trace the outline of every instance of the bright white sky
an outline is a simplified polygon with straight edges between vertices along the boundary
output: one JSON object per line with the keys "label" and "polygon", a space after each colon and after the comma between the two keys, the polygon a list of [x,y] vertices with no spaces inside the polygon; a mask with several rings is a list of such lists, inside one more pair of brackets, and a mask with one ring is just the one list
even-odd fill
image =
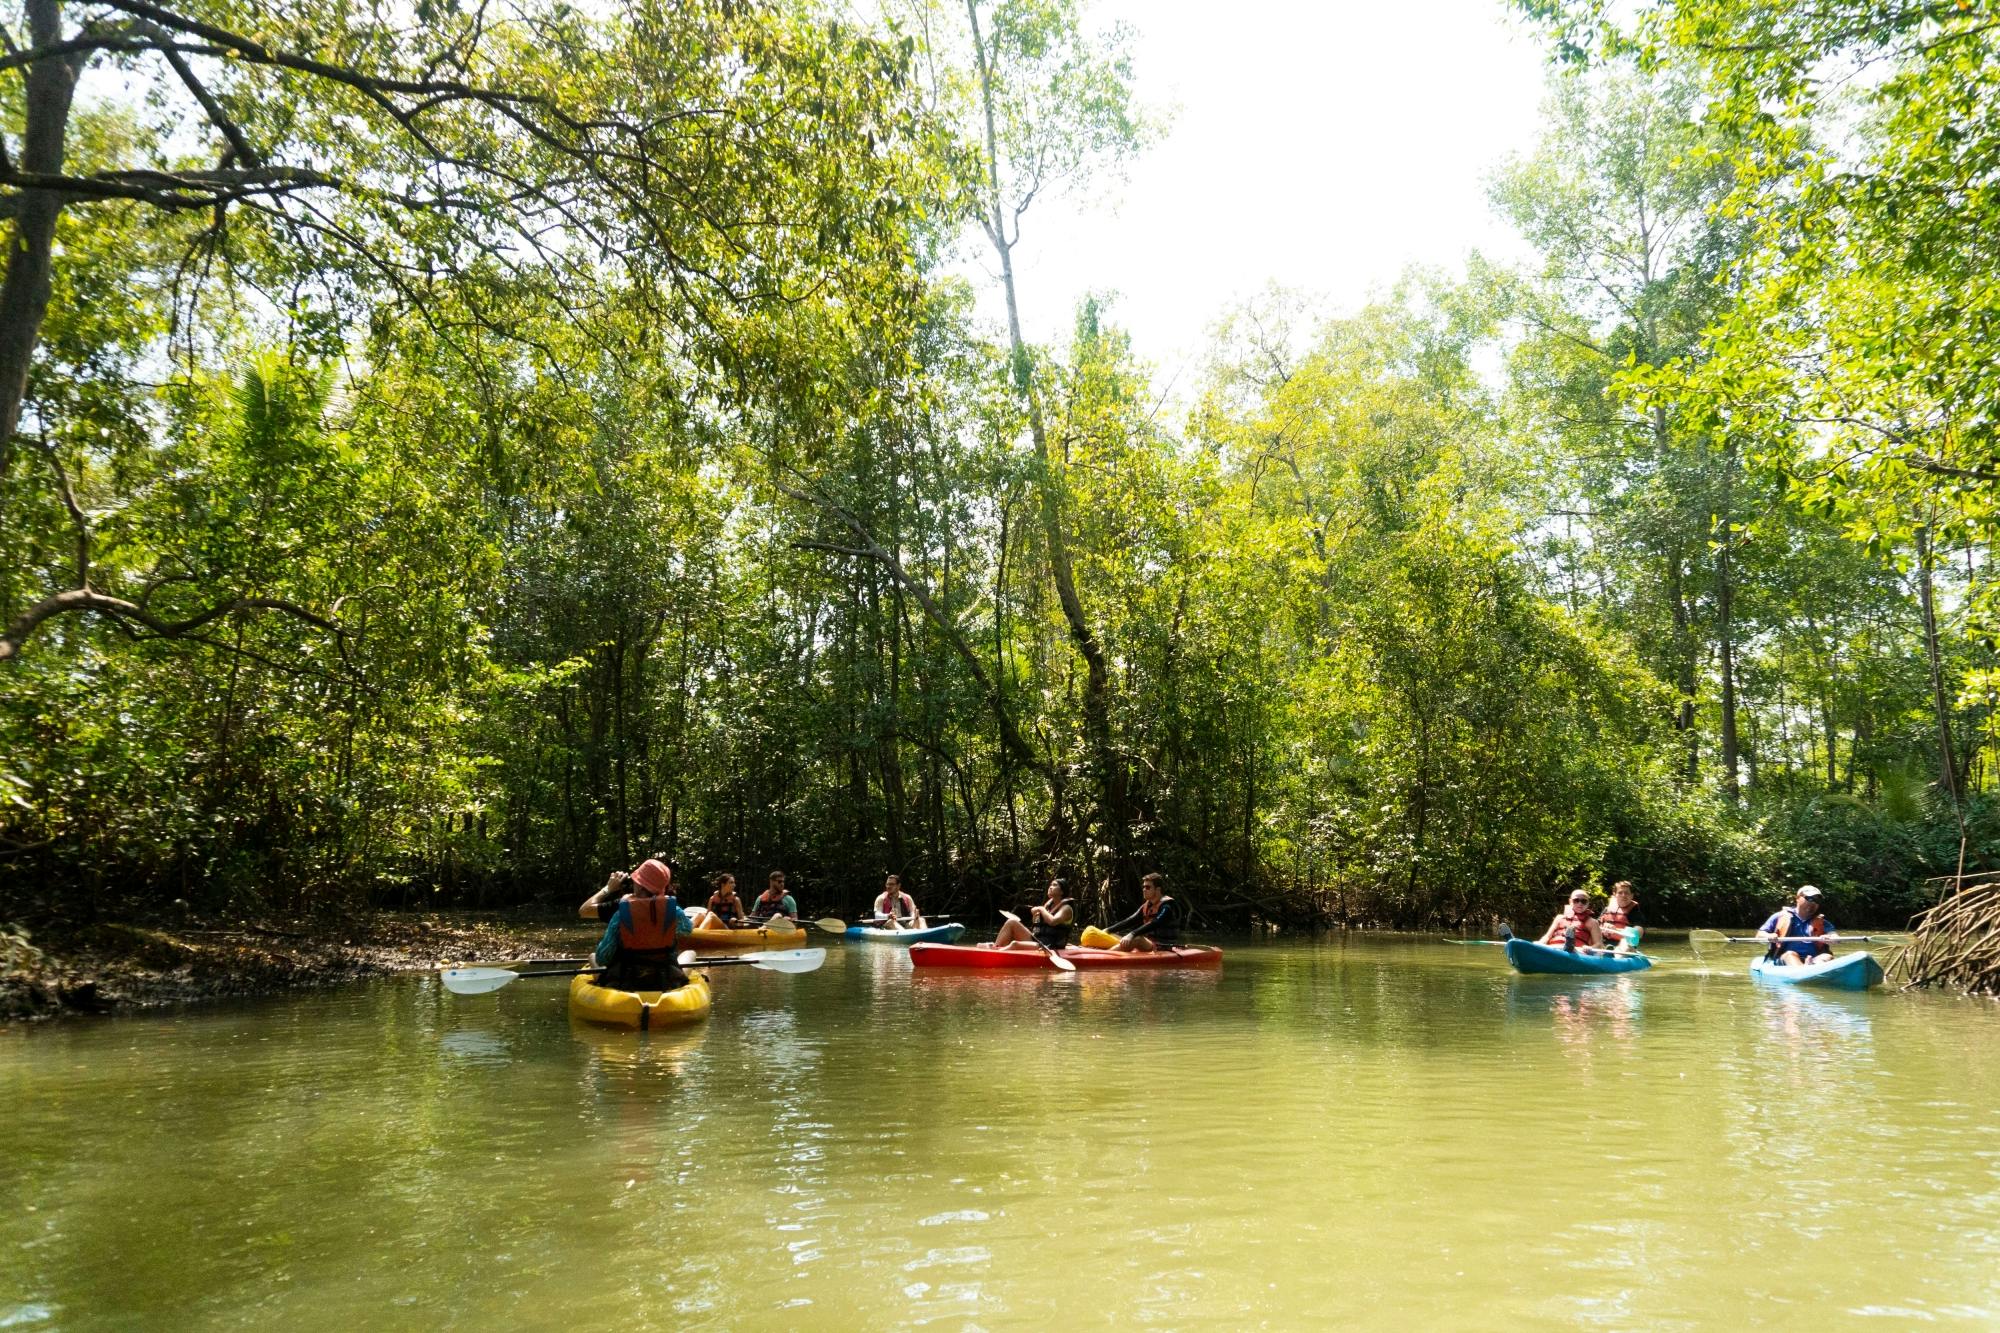
{"label": "bright white sky", "polygon": [[[1099,24],[1121,19],[1139,30],[1134,73],[1143,103],[1174,110],[1167,136],[1133,166],[1128,182],[1090,198],[1035,202],[1025,217],[1017,271],[1027,335],[1036,342],[1066,338],[1077,303],[1089,291],[1115,292],[1112,320],[1131,331],[1137,353],[1154,364],[1159,388],[1188,388],[1211,327],[1226,309],[1276,283],[1351,309],[1415,264],[1454,268],[1475,248],[1503,259],[1524,253],[1523,244],[1486,204],[1486,177],[1509,154],[1533,149],[1544,77],[1543,53],[1501,0],[1432,0],[1420,6],[1357,0],[1099,0],[1091,14]],[[996,284],[983,283],[983,310],[1002,318]],[[982,244],[975,253],[980,274],[994,271]]]}

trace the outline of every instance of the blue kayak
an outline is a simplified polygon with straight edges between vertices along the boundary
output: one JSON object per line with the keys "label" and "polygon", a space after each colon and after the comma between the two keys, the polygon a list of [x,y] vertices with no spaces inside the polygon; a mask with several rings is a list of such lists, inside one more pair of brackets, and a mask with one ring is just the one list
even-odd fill
{"label": "blue kayak", "polygon": [[1525,974],[1597,975],[1627,973],[1645,970],[1652,966],[1651,958],[1635,954],[1622,956],[1581,950],[1574,952],[1515,937],[1505,941],[1506,956],[1516,970]]}
{"label": "blue kayak", "polygon": [[848,926],[844,937],[850,940],[892,942],[906,945],[921,942],[953,943],[964,933],[965,927],[957,922],[926,927],[922,930],[904,929],[900,930],[856,924]]}
{"label": "blue kayak", "polygon": [[1752,978],[1771,983],[1855,991],[1870,989],[1883,983],[1885,976],[1882,966],[1866,951],[1837,957],[1825,963],[1796,966],[1778,964],[1761,957],[1753,960],[1750,967]]}

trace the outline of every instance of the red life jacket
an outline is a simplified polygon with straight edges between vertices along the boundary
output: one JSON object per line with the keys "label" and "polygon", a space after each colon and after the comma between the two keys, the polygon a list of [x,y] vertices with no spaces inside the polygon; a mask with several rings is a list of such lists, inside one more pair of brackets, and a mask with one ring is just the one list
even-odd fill
{"label": "red life jacket", "polygon": [[640,960],[655,960],[674,957],[677,935],[677,913],[670,898],[664,895],[634,894],[625,899],[626,920],[619,926],[619,957]]}
{"label": "red life jacket", "polygon": [[[1817,937],[1828,933],[1827,918],[1823,911],[1816,915],[1809,923],[1804,921],[1794,909],[1786,909],[1793,926],[1781,933],[1789,936],[1800,933],[1797,927],[1804,927],[1803,933]],[[1830,947],[1822,942],[1811,946],[1810,957],[1831,953]]]}
{"label": "red life jacket", "polygon": [[1577,944],[1587,946],[1592,944],[1588,929],[1593,915],[1587,908],[1577,914],[1573,908],[1566,907],[1564,912],[1541,942],[1546,945],[1557,946],[1566,945],[1568,932],[1574,928]]}
{"label": "red life jacket", "polygon": [[753,916],[768,917],[782,914],[785,892],[781,891],[774,895],[768,890],[761,893],[754,906]]}
{"label": "red life jacket", "polygon": [[741,918],[744,914],[739,898],[733,892],[726,896],[720,893],[713,893],[707,903],[707,910],[727,919]]}

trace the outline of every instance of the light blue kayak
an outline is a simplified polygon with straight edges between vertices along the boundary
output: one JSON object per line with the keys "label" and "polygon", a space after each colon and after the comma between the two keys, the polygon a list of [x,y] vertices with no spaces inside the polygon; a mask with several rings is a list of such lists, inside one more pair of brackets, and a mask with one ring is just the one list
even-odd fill
{"label": "light blue kayak", "polygon": [[1506,956],[1516,970],[1525,974],[1597,975],[1626,973],[1646,970],[1652,966],[1652,960],[1642,955],[1633,954],[1622,956],[1581,951],[1573,952],[1515,937],[1505,941]]}
{"label": "light blue kayak", "polygon": [[957,923],[945,923],[920,930],[904,929],[900,930],[856,924],[848,926],[844,937],[850,940],[892,942],[906,945],[920,942],[955,943],[965,931],[964,925]]}
{"label": "light blue kayak", "polygon": [[1750,969],[1753,979],[1778,984],[1855,991],[1870,989],[1883,983],[1885,976],[1883,968],[1868,952],[1837,956],[1830,962],[1800,966],[1781,965],[1760,957],[1752,961]]}

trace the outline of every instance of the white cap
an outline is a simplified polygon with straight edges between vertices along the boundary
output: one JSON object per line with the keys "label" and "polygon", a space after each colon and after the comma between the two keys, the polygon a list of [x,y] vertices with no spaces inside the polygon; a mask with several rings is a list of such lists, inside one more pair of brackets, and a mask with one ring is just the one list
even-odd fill
{"label": "white cap", "polygon": [[1822,895],[1821,891],[1818,887],[1808,884],[1799,887],[1797,894],[1818,900]]}

